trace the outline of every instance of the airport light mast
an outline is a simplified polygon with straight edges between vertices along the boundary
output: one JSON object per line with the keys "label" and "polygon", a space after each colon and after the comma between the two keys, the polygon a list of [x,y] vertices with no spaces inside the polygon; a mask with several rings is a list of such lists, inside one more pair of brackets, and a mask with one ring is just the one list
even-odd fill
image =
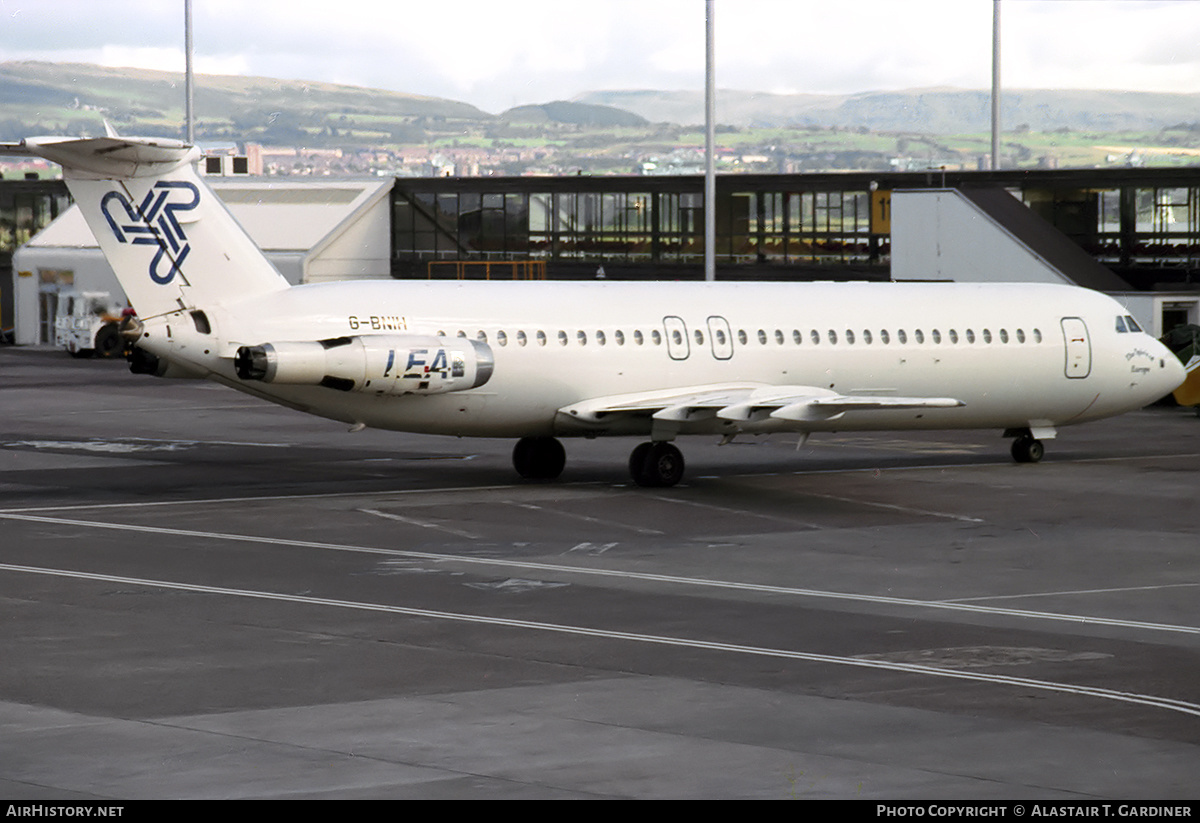
{"label": "airport light mast", "polygon": [[194,93],[193,60],[192,7],[191,0],[184,0],[185,30],[185,132],[186,142],[193,146],[195,141],[194,126]]}
{"label": "airport light mast", "polygon": [[1000,166],[1000,55],[1000,26],[1001,0],[993,0],[993,40],[992,63],[991,117],[991,170],[997,170]]}
{"label": "airport light mast", "polygon": [[714,0],[706,0],[706,42],[705,129],[706,154],[704,208],[705,222],[705,280],[710,282],[715,280],[715,207],[716,196],[715,173],[715,128],[714,29]]}

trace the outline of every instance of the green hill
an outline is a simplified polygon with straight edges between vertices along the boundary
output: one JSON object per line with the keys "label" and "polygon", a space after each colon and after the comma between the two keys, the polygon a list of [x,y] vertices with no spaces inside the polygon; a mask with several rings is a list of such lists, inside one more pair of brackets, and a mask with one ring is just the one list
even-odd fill
{"label": "green hill", "polygon": [[[798,126],[865,128],[872,131],[929,134],[960,134],[987,131],[990,127],[990,94],[986,91],[945,88],[935,88],[845,95],[782,94],[720,89],[717,96],[717,117],[720,124],[743,127],[775,127]],[[1185,94],[1084,90],[1011,90],[1002,91],[1001,122],[1006,130],[1026,125],[1030,130],[1047,132],[1062,129],[1101,131],[1153,131],[1200,120],[1200,94]],[[703,91],[590,91],[575,98],[576,102],[613,106],[640,114],[655,121],[689,125],[704,123]]]}
{"label": "green hill", "polygon": [[648,120],[641,116],[622,109],[609,106],[566,101],[555,101],[545,104],[520,106],[507,110],[499,116],[506,122],[536,124],[557,123],[599,128],[612,127],[639,127],[648,125]]}
{"label": "green hill", "polygon": [[[241,76],[197,75],[195,93],[196,128],[198,140],[253,140],[265,143],[353,146],[422,139],[426,131],[444,131],[452,121],[491,122],[495,117],[466,103],[416,95],[326,83]],[[15,140],[33,133],[102,134],[104,118],[120,129],[144,134],[180,136],[184,105],[183,74],[137,69],[20,61],[0,63],[0,140]]]}

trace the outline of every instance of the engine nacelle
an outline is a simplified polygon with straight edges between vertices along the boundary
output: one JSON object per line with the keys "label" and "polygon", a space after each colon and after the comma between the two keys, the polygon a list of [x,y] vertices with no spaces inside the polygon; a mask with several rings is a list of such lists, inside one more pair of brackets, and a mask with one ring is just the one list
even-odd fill
{"label": "engine nacelle", "polygon": [[240,347],[235,356],[235,370],[239,378],[276,384],[317,385],[339,390],[391,395],[410,394],[434,394],[476,388],[486,383],[493,373],[494,359],[490,346],[478,340],[412,335],[370,335],[313,341],[282,342]]}

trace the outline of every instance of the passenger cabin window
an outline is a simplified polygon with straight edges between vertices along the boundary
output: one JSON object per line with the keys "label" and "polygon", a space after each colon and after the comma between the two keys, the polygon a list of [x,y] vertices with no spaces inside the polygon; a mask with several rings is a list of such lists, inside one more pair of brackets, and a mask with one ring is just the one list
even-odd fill
{"label": "passenger cabin window", "polygon": [[565,346],[568,344],[568,336],[566,332],[562,330],[558,330],[557,337],[560,345]]}
{"label": "passenger cabin window", "polygon": [[1016,336],[1019,343],[1024,343],[1026,340],[1026,336],[1023,329],[1016,329]]}
{"label": "passenger cabin window", "polygon": [[785,337],[782,330],[776,329],[774,333],[775,340],[778,345],[783,345],[785,341]]}
{"label": "passenger cabin window", "polygon": [[1002,343],[1008,343],[1009,339],[1008,333],[1006,329],[1001,329],[999,335]]}
{"label": "passenger cabin window", "polygon": [[498,344],[503,347],[507,345],[507,335],[502,329],[496,333],[496,339]]}
{"label": "passenger cabin window", "polygon": [[948,336],[951,344],[957,344],[959,338],[956,330],[952,329],[948,331]]}
{"label": "passenger cabin window", "polygon": [[975,335],[972,329],[967,329],[965,333],[966,340],[969,344],[973,344],[975,341]]}
{"label": "passenger cabin window", "polygon": [[983,340],[986,344],[990,344],[992,341],[992,336],[990,330],[985,328],[982,332]]}
{"label": "passenger cabin window", "polygon": [[622,330],[618,330],[614,332],[614,340],[618,346],[623,346],[625,343],[625,336]]}
{"label": "passenger cabin window", "polygon": [[931,331],[931,339],[934,344],[941,344],[941,335],[939,330],[935,329]]}
{"label": "passenger cabin window", "polygon": [[792,335],[793,341],[795,345],[802,345],[803,336],[799,330],[793,330]]}
{"label": "passenger cabin window", "polygon": [[845,339],[848,344],[854,344],[855,340],[855,336],[852,330],[847,329],[845,332]]}
{"label": "passenger cabin window", "polygon": [[1033,331],[1035,343],[1042,343],[1042,334],[1039,329],[1035,328]]}
{"label": "passenger cabin window", "polygon": [[916,343],[920,344],[924,344],[924,335],[922,330],[919,329],[914,332],[914,338]]}
{"label": "passenger cabin window", "polygon": [[886,345],[890,343],[890,339],[889,334],[887,330],[880,330],[880,340],[882,344]]}
{"label": "passenger cabin window", "polygon": [[578,330],[576,336],[578,343],[582,346],[586,346],[588,341],[587,334],[582,330]]}
{"label": "passenger cabin window", "polygon": [[644,338],[643,333],[639,330],[634,330],[634,341],[636,345],[641,346],[644,342]]}
{"label": "passenger cabin window", "polygon": [[872,334],[869,330],[864,329],[862,333],[862,338],[864,343],[868,345],[872,344]]}
{"label": "passenger cabin window", "polygon": [[518,345],[523,347],[527,345],[527,336],[524,330],[519,330],[517,333],[517,339]]}
{"label": "passenger cabin window", "polygon": [[832,330],[828,330],[828,337],[831,344],[837,344],[837,335],[836,331]]}
{"label": "passenger cabin window", "polygon": [[544,331],[540,330],[536,334],[536,338],[539,346],[545,346],[547,343],[547,337]]}
{"label": "passenger cabin window", "polygon": [[818,331],[814,329],[810,332],[811,342],[815,345],[820,343],[820,335]]}
{"label": "passenger cabin window", "polygon": [[487,343],[488,338],[486,332],[480,329],[477,333],[476,337],[479,341]]}
{"label": "passenger cabin window", "polygon": [[897,339],[900,344],[907,344],[907,334],[903,329],[899,329],[897,333]]}
{"label": "passenger cabin window", "polygon": [[606,337],[605,333],[601,330],[597,330],[595,334],[595,338],[598,345],[602,346],[606,345]]}
{"label": "passenger cabin window", "polygon": [[662,337],[661,333],[657,330],[653,330],[651,334],[651,340],[655,346],[661,345],[662,341]]}
{"label": "passenger cabin window", "polygon": [[760,345],[765,345],[767,342],[767,335],[765,330],[760,329],[757,333],[757,338]]}
{"label": "passenger cabin window", "polygon": [[698,329],[694,331],[694,339],[698,345],[703,345],[704,341],[704,336],[701,330]]}

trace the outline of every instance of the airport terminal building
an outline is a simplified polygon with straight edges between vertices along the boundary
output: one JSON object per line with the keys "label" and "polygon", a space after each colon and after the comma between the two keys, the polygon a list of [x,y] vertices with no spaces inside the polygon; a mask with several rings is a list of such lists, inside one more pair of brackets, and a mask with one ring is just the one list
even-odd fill
{"label": "airport terminal building", "polygon": [[[1157,333],[1184,322],[1200,323],[1200,169],[1131,168],[978,172],[837,173],[790,175],[725,175],[718,177],[715,203],[717,275],[720,280],[1030,280],[1074,283],[1125,296],[1132,312]],[[702,280],[704,208],[702,176],[449,177],[297,182],[238,176],[212,179],[215,190],[291,283],[355,277]],[[12,274],[3,276],[4,325],[20,343],[48,342],[58,293],[120,290],[60,181],[0,181],[0,241],[8,238]]]}

